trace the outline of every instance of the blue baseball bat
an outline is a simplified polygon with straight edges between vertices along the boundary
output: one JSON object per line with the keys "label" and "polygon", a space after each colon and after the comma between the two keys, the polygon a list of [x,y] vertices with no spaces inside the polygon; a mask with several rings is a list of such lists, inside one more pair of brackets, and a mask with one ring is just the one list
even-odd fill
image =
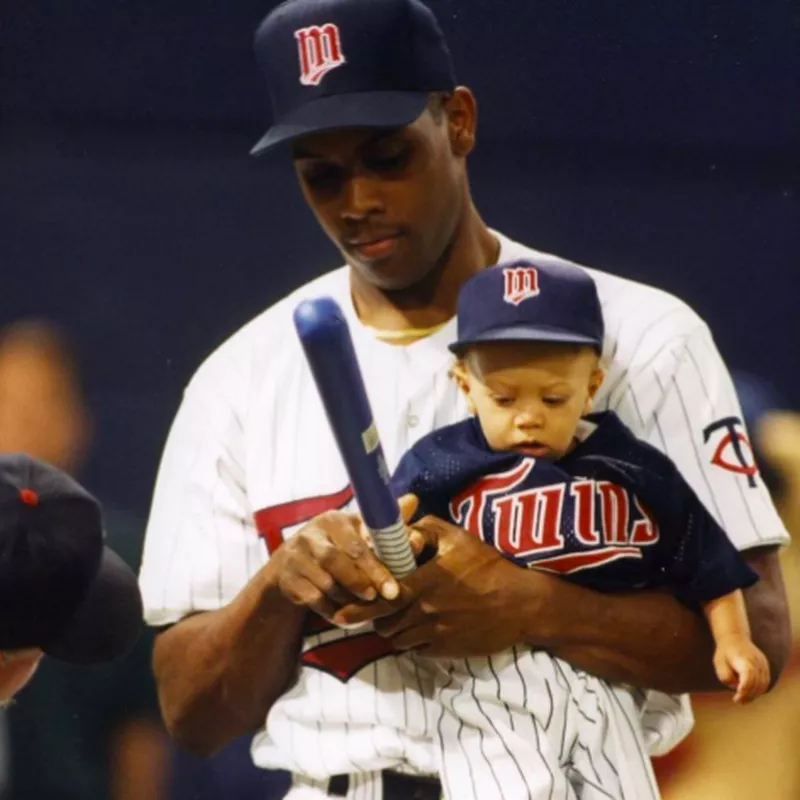
{"label": "blue baseball bat", "polygon": [[294,310],[294,323],[344,463],[364,521],[371,534],[377,554],[394,576],[400,578],[414,571],[416,564],[398,504],[390,489],[390,479],[379,435],[376,427],[347,323],[340,308],[331,297],[302,301]]}

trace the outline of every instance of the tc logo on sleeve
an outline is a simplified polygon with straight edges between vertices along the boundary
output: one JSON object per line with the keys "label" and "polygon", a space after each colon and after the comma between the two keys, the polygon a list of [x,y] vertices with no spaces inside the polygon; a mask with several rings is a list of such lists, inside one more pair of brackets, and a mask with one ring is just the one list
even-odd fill
{"label": "tc logo on sleeve", "polygon": [[713,437],[718,439],[716,449],[711,459],[713,464],[727,470],[747,477],[749,486],[753,488],[757,486],[756,477],[759,473],[750,441],[744,431],[744,425],[741,419],[737,417],[726,417],[711,424],[703,430],[704,443],[708,443]]}

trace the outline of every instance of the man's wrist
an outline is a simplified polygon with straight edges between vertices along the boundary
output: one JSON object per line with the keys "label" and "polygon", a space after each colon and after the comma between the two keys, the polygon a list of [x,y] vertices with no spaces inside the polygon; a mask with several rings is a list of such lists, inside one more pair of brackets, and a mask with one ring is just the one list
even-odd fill
{"label": "man's wrist", "polygon": [[281,566],[279,558],[273,557],[260,571],[253,580],[255,593],[257,593],[259,609],[266,615],[273,616],[279,613],[291,616],[296,615],[299,620],[305,617],[305,610],[288,599],[281,589],[280,582],[280,576]]}
{"label": "man's wrist", "polygon": [[515,574],[509,573],[509,610],[512,618],[518,620],[520,627],[520,643],[543,649],[553,646],[557,628],[552,611],[553,607],[552,599],[558,579],[534,569],[515,567]]}

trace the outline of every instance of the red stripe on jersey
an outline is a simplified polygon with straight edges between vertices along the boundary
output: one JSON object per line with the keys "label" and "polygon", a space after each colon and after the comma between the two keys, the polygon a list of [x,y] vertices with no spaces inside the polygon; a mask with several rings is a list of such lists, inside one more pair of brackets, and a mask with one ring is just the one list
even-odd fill
{"label": "red stripe on jersey", "polygon": [[368,632],[362,635],[348,637],[318,646],[304,653],[302,660],[304,665],[324,671],[345,683],[364,667],[395,652],[389,640],[383,638],[373,632]]}
{"label": "red stripe on jersey", "polygon": [[354,495],[352,488],[348,486],[340,491],[332,494],[311,497],[289,502],[255,512],[254,518],[259,534],[266,542],[269,554],[273,554],[284,541],[283,533],[285,529],[304,523],[328,511],[341,509],[353,499]]}
{"label": "red stripe on jersey", "polygon": [[638,548],[626,547],[610,547],[594,551],[556,556],[535,561],[530,564],[531,567],[561,574],[569,574],[596,567],[614,561],[625,558],[642,558],[642,553]]}

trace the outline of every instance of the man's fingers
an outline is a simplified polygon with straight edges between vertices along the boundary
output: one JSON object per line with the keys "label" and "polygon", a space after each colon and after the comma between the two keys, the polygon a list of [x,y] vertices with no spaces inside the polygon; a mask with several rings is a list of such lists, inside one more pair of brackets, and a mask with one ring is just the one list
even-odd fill
{"label": "man's fingers", "polygon": [[409,541],[413,552],[415,556],[419,555],[424,550],[426,542],[424,536],[420,533],[412,528],[409,528]]}
{"label": "man's fingers", "polygon": [[440,551],[440,544],[452,526],[434,516],[427,516],[414,523],[413,530],[424,548],[426,545]]}
{"label": "man's fingers", "polygon": [[429,645],[433,637],[433,628],[429,624],[408,629],[390,637],[393,648],[400,651],[424,648]]}
{"label": "man's fingers", "polygon": [[376,632],[381,636],[385,638],[393,638],[412,627],[418,627],[420,620],[418,619],[419,615],[416,611],[416,606],[412,605],[390,614],[382,616],[374,620],[374,627]]}
{"label": "man's fingers", "polygon": [[354,625],[374,620],[392,615],[397,612],[397,605],[380,598],[367,604],[353,603],[345,606],[337,611],[333,620],[335,624],[343,626]]}
{"label": "man's fingers", "polygon": [[296,577],[283,586],[283,594],[296,605],[308,608],[331,622],[338,608],[315,584],[303,577]]}
{"label": "man's fingers", "polygon": [[[338,608],[351,603],[357,595],[337,583],[332,576],[316,563],[310,562],[303,562],[296,565],[297,575],[311,584]],[[376,595],[375,589],[365,584],[362,593],[370,594],[373,599]]]}
{"label": "man's fingers", "polygon": [[354,528],[348,536],[340,533],[330,538],[325,534],[308,537],[308,544],[312,555],[319,564],[336,582],[363,600],[372,601],[379,591],[384,597],[392,597],[392,586],[396,597],[397,585],[385,566],[380,563]]}

